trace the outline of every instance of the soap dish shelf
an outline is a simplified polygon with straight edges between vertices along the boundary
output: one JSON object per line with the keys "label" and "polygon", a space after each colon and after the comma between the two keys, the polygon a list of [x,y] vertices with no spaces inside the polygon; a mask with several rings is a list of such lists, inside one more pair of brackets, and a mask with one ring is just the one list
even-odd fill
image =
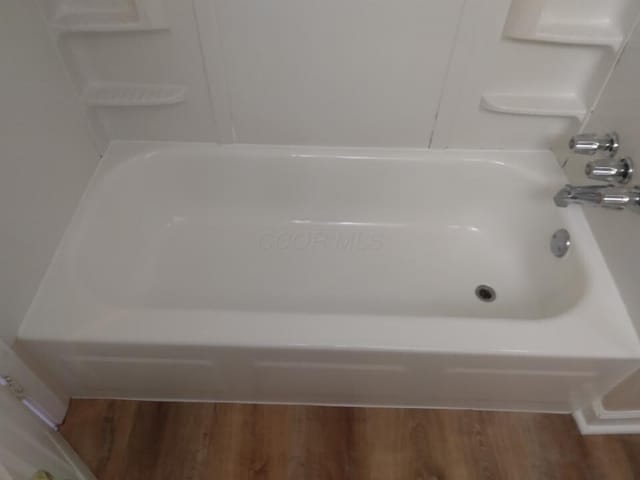
{"label": "soap dish shelf", "polygon": [[50,14],[49,21],[54,30],[61,32],[108,32],[161,30],[168,29],[168,25],[164,3],[160,0],[127,0],[124,5],[117,5],[111,8],[80,7],[77,2],[72,2],[68,0],[54,0],[53,10],[49,7]]}
{"label": "soap dish shelf", "polygon": [[134,32],[157,31],[168,30],[169,26],[156,26],[135,22],[110,23],[108,22],[70,22],[69,24],[61,23],[53,23],[51,26],[55,31],[63,33],[89,33],[112,32]]}
{"label": "soap dish shelf", "polygon": [[581,121],[586,115],[587,109],[584,103],[579,98],[574,95],[526,95],[504,94],[484,94],[481,100],[481,107],[486,110],[499,113],[519,115],[563,117],[570,117],[575,118]]}
{"label": "soap dish shelf", "polygon": [[623,14],[612,9],[599,8],[601,2],[597,0],[583,0],[584,6],[569,13],[569,6],[561,0],[512,0],[503,31],[505,37],[515,39],[577,45],[606,46],[616,50],[620,48],[624,40],[624,29],[621,21],[612,20]]}
{"label": "soap dish shelf", "polygon": [[618,50],[621,46],[624,40],[623,34],[619,31],[608,26],[599,27],[571,24],[546,24],[539,25],[535,31],[526,31],[522,32],[514,31],[505,31],[505,37],[514,39],[554,43],[573,45],[598,46],[609,47],[614,50]]}
{"label": "soap dish shelf", "polygon": [[135,107],[169,105],[175,104],[185,101],[187,88],[180,85],[149,84],[131,83],[91,83],[84,90],[83,97],[89,106],[98,107]]}

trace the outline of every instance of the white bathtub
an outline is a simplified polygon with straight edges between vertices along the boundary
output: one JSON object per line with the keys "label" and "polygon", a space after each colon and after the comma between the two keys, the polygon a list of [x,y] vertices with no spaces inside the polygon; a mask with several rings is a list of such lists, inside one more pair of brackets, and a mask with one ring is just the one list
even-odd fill
{"label": "white bathtub", "polygon": [[[290,148],[185,144],[116,143],[111,146],[85,196],[20,330],[19,345],[73,396],[466,407],[571,411],[591,401],[635,368],[640,352],[638,339],[608,271],[579,208],[558,209],[551,197],[565,180],[551,153]],[[548,247],[552,233],[566,227],[574,241],[566,258],[555,258]],[[478,285],[491,285],[498,298],[484,303],[474,294]]]}

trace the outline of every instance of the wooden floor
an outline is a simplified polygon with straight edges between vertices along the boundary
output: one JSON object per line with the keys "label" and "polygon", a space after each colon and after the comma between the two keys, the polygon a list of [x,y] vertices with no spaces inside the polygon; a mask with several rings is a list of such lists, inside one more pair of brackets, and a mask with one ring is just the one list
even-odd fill
{"label": "wooden floor", "polygon": [[198,404],[89,400],[74,400],[61,432],[101,480],[180,480],[291,479],[295,480],[382,479],[462,480],[467,479],[562,479],[640,479],[640,436],[580,436],[570,415],[553,415],[462,411],[244,405],[232,404]]}

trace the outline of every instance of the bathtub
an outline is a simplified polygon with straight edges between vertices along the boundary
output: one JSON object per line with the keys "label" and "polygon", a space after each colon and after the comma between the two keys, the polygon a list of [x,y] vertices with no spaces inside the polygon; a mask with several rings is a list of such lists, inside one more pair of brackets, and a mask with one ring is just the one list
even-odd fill
{"label": "bathtub", "polygon": [[[569,412],[594,400],[635,369],[640,353],[638,338],[580,208],[557,209],[551,198],[566,180],[551,152],[384,150],[124,142],[111,145],[87,191],[21,327],[17,346],[70,396],[194,400],[505,409]],[[550,253],[550,236],[561,227],[569,231],[573,240],[567,255],[560,259]],[[478,286],[489,287],[480,298]]]}

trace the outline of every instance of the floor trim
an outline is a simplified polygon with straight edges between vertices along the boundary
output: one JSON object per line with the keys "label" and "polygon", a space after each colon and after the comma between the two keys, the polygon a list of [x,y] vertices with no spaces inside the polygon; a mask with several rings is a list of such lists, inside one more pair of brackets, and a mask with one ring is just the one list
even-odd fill
{"label": "floor trim", "polygon": [[624,434],[640,434],[640,411],[636,410],[622,411],[611,411],[606,409],[600,400],[596,400],[592,404],[574,412],[573,416],[581,433],[585,435]]}

